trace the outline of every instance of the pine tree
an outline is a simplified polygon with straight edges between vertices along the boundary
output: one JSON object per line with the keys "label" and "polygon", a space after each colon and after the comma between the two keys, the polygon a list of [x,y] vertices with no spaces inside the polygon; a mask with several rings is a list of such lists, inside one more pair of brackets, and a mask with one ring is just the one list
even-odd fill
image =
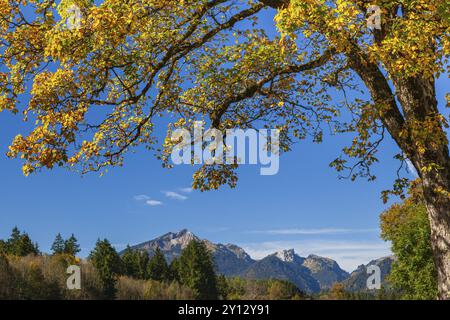
{"label": "pine tree", "polygon": [[137,251],[136,254],[136,268],[137,272],[136,274],[136,278],[141,279],[148,279],[148,272],[149,256],[147,252],[143,251]]}
{"label": "pine tree", "polygon": [[216,284],[218,293],[218,297],[219,296],[221,300],[227,300],[228,296],[230,292],[230,287],[229,287],[227,279],[225,275],[222,274],[217,276]]}
{"label": "pine tree", "polygon": [[168,275],[168,280],[171,281],[182,282],[180,281],[179,272],[179,259],[175,258],[176,259],[173,259],[169,266]]}
{"label": "pine tree", "polygon": [[183,251],[179,259],[178,266],[179,275],[181,283],[187,286],[193,291],[196,298],[201,300],[210,299],[218,299],[218,294],[217,283],[213,259],[205,244],[199,241],[193,240],[188,245]]}
{"label": "pine tree", "polygon": [[71,237],[64,242],[64,253],[74,256],[81,251],[79,246],[78,241],[75,237],[73,233],[71,236]]}
{"label": "pine tree", "polygon": [[123,265],[125,275],[137,279],[147,279],[148,277],[147,269],[148,269],[149,258],[147,252],[143,251],[134,250],[128,245],[121,257]]}
{"label": "pine tree", "polygon": [[165,281],[169,279],[169,268],[163,253],[162,252],[158,247],[155,251],[154,255],[150,260],[148,264],[148,277],[153,280],[160,281]]}
{"label": "pine tree", "polygon": [[15,226],[12,231],[10,236],[9,241],[14,242],[15,242],[19,241],[21,234],[21,233],[17,226]]}
{"label": "pine tree", "polygon": [[123,271],[126,276],[135,278],[138,271],[137,272],[135,257],[135,251],[128,245],[124,251],[121,257],[123,267]]}
{"label": "pine tree", "polygon": [[118,254],[107,239],[101,240],[99,239],[97,242],[95,247],[89,256],[89,259],[97,270],[101,282],[103,294],[105,299],[114,299],[116,291],[115,285],[118,277],[122,272],[122,262]]}
{"label": "pine tree", "polygon": [[18,249],[19,244],[21,240],[21,233],[17,226],[15,227],[14,227],[9,238],[6,243],[7,253],[13,255],[17,255]]}
{"label": "pine tree", "polygon": [[39,253],[38,245],[32,242],[28,234],[26,233],[21,233],[19,229],[16,226],[12,231],[11,235],[6,244],[6,253],[17,256],[26,256],[30,254],[38,255]]}
{"label": "pine tree", "polygon": [[64,241],[60,233],[59,232],[56,236],[51,248],[52,251],[54,255],[56,254],[60,254],[64,253],[65,245]]}

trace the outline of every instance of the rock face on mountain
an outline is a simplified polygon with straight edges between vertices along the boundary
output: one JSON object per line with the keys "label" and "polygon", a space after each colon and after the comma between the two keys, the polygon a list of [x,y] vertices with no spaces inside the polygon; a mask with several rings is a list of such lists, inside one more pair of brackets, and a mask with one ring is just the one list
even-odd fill
{"label": "rock face on mountain", "polygon": [[313,278],[317,280],[320,285],[320,290],[325,290],[331,288],[334,283],[343,281],[349,277],[349,273],[341,269],[337,262],[331,259],[322,257],[315,255],[311,255],[304,259],[303,266],[309,269]]}
{"label": "rock face on mountain", "polygon": [[254,263],[240,275],[245,278],[256,279],[276,279],[287,280],[291,282],[304,292],[311,293],[315,293],[320,291],[320,284],[311,274],[310,270],[302,265],[304,259],[295,254],[294,250],[287,250],[270,255],[267,257]]}
{"label": "rock face on mountain", "polygon": [[367,272],[367,266],[374,264],[379,265],[382,271],[382,280],[391,271],[392,258],[384,258],[373,261],[366,266],[361,266],[350,275],[345,271],[332,259],[311,255],[305,258],[297,255],[293,249],[281,251],[270,255],[261,260],[254,260],[241,248],[232,244],[215,244],[207,240],[201,240],[191,232],[186,230],[174,233],[169,233],[150,241],[133,246],[132,249],[146,251],[151,257],[157,247],[161,250],[169,262],[180,256],[183,249],[193,240],[203,241],[212,254],[216,265],[217,272],[226,276],[238,276],[253,279],[278,279],[287,280],[293,283],[301,290],[307,293],[316,293],[328,289],[336,282],[342,282],[349,291],[363,290],[366,286]]}
{"label": "rock face on mountain", "polygon": [[372,261],[366,265],[360,265],[355,271],[350,274],[350,277],[342,282],[347,291],[353,292],[368,291],[367,286],[367,280],[370,275],[367,271],[369,266],[375,265],[380,267],[381,273],[381,282],[382,286],[389,286],[386,278],[390,273],[392,269],[392,265],[395,260],[393,256],[388,256],[390,257],[385,257]]}
{"label": "rock face on mountain", "polygon": [[[215,261],[217,269],[217,272],[229,276],[238,275],[255,262],[250,257],[243,249],[235,245],[229,244],[225,245],[221,244],[214,244],[207,240],[202,240],[211,251]],[[151,257],[156,249],[159,248],[165,256],[168,262],[180,256],[183,249],[188,245],[190,241],[195,240],[199,241],[200,239],[188,230],[182,230],[182,231],[175,233],[170,232],[153,240],[133,246],[132,249],[146,251]]]}
{"label": "rock face on mountain", "polygon": [[315,255],[311,255],[306,258],[298,256],[293,249],[276,253],[256,262],[247,269],[241,276],[249,278],[265,279],[266,278],[273,278],[289,280],[305,292],[314,293],[331,288],[334,283],[343,281],[349,277],[350,274],[340,268],[336,261]]}
{"label": "rock face on mountain", "polygon": [[130,247],[134,250],[146,251],[152,257],[157,247],[162,251],[168,261],[169,262],[178,257],[181,253],[184,248],[194,239],[199,240],[194,234],[187,230],[182,230],[182,231],[175,233],[170,232],[162,236],[147,242],[146,242]]}
{"label": "rock face on mountain", "polygon": [[232,276],[239,275],[245,270],[252,265],[255,261],[241,248],[235,245],[230,244],[224,245],[220,244],[212,245],[212,250],[217,269],[218,272],[226,276]]}

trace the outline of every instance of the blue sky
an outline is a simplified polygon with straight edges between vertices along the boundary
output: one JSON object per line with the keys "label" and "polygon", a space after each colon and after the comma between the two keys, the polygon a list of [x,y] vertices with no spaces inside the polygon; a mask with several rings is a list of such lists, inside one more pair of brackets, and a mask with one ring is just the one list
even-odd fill
{"label": "blue sky", "polygon": [[[107,238],[120,250],[127,244],[136,244],[169,232],[187,228],[199,236],[215,242],[239,244],[256,259],[278,250],[294,248],[302,255],[316,254],[335,258],[343,268],[350,271],[360,264],[389,254],[389,245],[379,238],[379,214],[387,208],[380,199],[380,192],[391,187],[399,163],[392,158],[398,150],[391,140],[386,139],[379,155],[381,162],[374,167],[378,178],[375,182],[338,180],[336,172],[327,165],[339,154],[342,146],[348,143],[349,136],[326,137],[325,142],[319,145],[306,141],[295,146],[293,152],[281,156],[279,174],[274,176],[260,176],[258,166],[241,167],[237,188],[204,193],[186,190],[190,185],[194,167],[180,166],[170,170],[164,169],[151,153],[141,150],[128,155],[123,168],[113,168],[103,178],[95,173],[84,176],[61,169],[46,171],[26,177],[21,174],[21,161],[8,159],[5,155],[7,147],[17,133],[22,132],[24,126],[19,116],[0,112],[0,180],[0,238],[6,238],[14,226],[27,231],[44,252],[48,250],[56,234],[60,232],[66,237],[74,232],[83,248],[82,255],[86,256],[93,247],[97,238]],[[443,77],[437,84],[440,104],[443,109],[445,91],[450,82]]]}

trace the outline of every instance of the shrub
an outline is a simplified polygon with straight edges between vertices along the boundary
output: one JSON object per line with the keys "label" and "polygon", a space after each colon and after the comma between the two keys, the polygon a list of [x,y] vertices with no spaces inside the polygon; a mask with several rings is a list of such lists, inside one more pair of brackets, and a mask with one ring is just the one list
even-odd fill
{"label": "shrub", "polygon": [[144,300],[145,298],[146,281],[134,279],[126,276],[120,276],[116,284],[116,299],[121,300]]}

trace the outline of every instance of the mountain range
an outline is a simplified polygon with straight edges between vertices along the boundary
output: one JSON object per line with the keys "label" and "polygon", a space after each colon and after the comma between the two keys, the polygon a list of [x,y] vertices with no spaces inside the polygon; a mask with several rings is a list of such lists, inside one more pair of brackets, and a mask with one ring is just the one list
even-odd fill
{"label": "mountain range", "polygon": [[367,275],[367,266],[374,264],[380,266],[383,282],[390,272],[393,260],[391,256],[372,261],[366,265],[361,265],[351,274],[340,268],[337,262],[331,259],[314,255],[303,257],[297,255],[293,249],[277,252],[259,260],[253,260],[241,247],[231,244],[217,244],[199,238],[187,229],[175,233],[171,232],[157,238],[131,247],[133,250],[146,251],[151,257],[157,247],[161,250],[169,263],[180,255],[182,251],[192,240],[203,241],[212,254],[216,265],[217,273],[230,277],[237,276],[250,279],[276,279],[287,280],[293,283],[301,290],[308,293],[316,293],[330,288],[336,282],[343,283],[346,289],[350,291],[365,291]]}
{"label": "mountain range", "polygon": [[363,291],[366,287],[367,275],[367,271],[368,267],[374,265],[379,267],[381,271],[381,282],[386,285],[387,281],[386,278],[390,273],[392,268],[392,264],[395,260],[395,258],[391,256],[377,259],[370,262],[366,265],[360,265],[356,270],[351,273],[349,277],[342,282],[347,291],[354,292]]}

